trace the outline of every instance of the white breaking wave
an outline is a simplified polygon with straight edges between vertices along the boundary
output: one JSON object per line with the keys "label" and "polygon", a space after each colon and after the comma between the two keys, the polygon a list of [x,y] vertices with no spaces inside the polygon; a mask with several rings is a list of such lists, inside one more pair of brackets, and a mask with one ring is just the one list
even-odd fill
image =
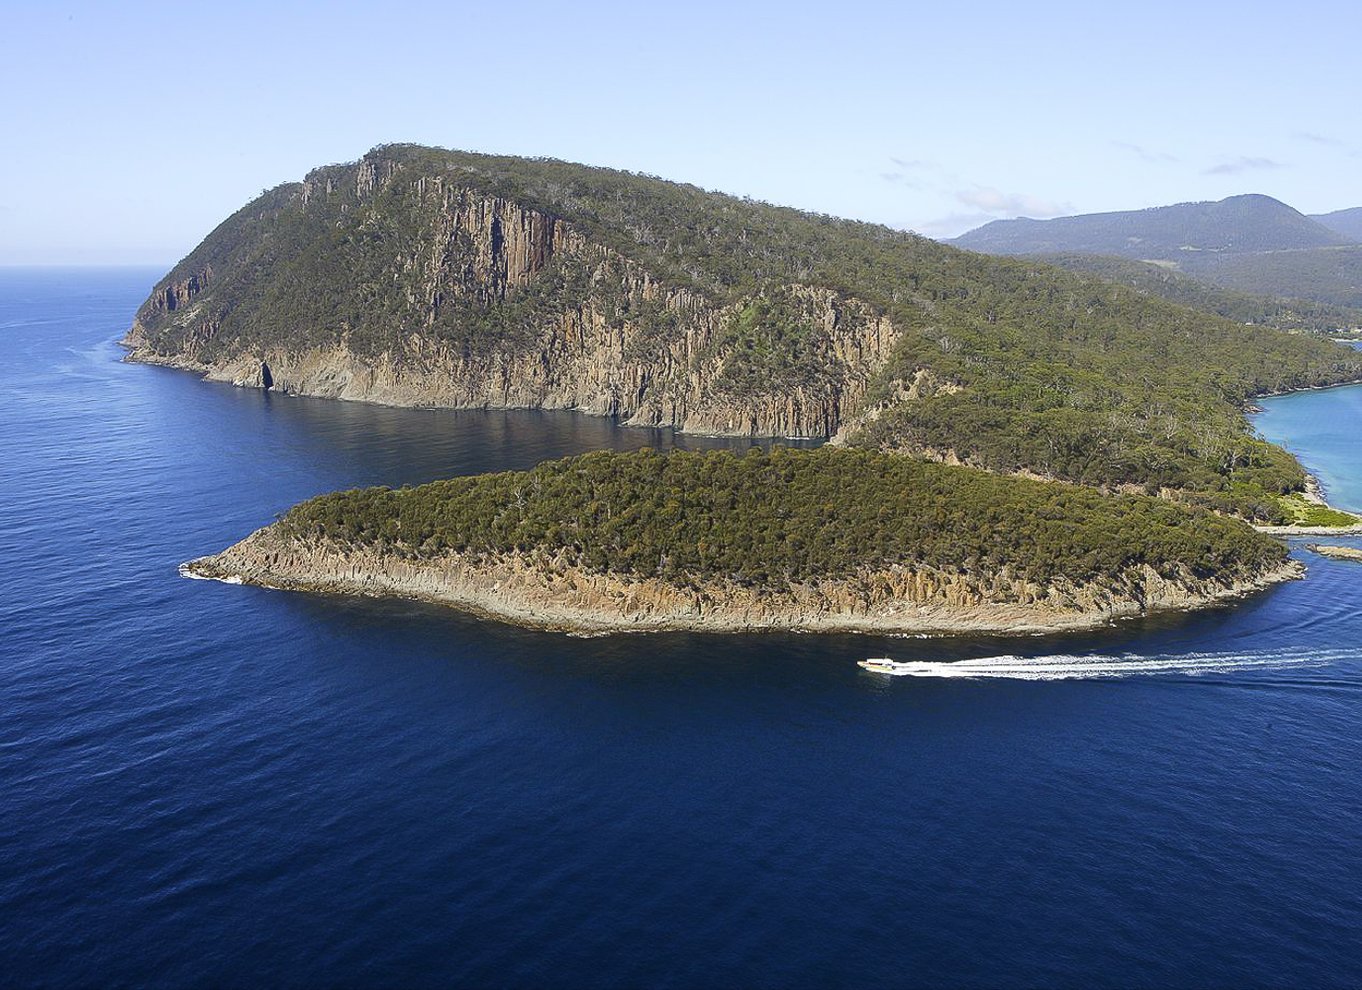
{"label": "white breaking wave", "polygon": [[229,575],[221,577],[211,577],[196,573],[190,569],[188,563],[178,565],[178,574],[184,578],[195,580],[217,581],[222,583],[235,584],[242,584],[243,582],[239,576],[233,575]]}
{"label": "white breaking wave", "polygon": [[1132,654],[1118,655],[1052,655],[1027,658],[1009,655],[958,661],[908,661],[901,668],[883,672],[892,676],[955,678],[1008,678],[1028,680],[1103,678],[1161,674],[1198,675],[1235,672],[1250,669],[1277,669],[1306,666],[1324,666],[1340,660],[1362,658],[1362,652],[1354,650],[1286,651],[1254,653],[1199,653],[1153,656]]}

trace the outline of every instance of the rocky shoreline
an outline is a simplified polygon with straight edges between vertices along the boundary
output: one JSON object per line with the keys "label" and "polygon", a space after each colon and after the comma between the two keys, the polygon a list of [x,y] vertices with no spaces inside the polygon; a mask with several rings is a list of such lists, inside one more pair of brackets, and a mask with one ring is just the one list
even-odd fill
{"label": "rocky shoreline", "polygon": [[507,555],[495,561],[475,561],[453,555],[431,560],[417,560],[367,549],[337,549],[325,544],[292,540],[269,525],[218,554],[183,564],[184,575],[284,590],[408,598],[446,605],[489,618],[533,628],[582,634],[657,631],[757,632],[770,631],[889,634],[1046,633],[1101,627],[1116,620],[1158,612],[1194,610],[1218,605],[1304,575],[1304,565],[1290,560],[1272,571],[1233,581],[1168,580],[1146,568],[1129,576],[1126,588],[1083,586],[1031,590],[1023,604],[1008,590],[991,599],[974,583],[897,570],[865,574],[850,580],[810,582],[776,595],[734,585],[683,588],[661,581],[585,572],[555,563]]}
{"label": "rocky shoreline", "polygon": [[1321,556],[1336,559],[1362,562],[1362,549],[1346,546],[1309,544],[1306,549]]}
{"label": "rocky shoreline", "polygon": [[1334,536],[1357,535],[1362,534],[1362,523],[1345,526],[1275,526],[1259,525],[1253,526],[1257,531],[1267,535],[1291,537],[1320,536]]}

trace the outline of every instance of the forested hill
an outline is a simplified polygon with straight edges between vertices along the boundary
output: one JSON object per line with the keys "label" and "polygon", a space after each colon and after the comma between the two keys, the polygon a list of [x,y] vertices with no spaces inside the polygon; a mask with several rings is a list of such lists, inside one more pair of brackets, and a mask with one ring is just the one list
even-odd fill
{"label": "forested hill", "polygon": [[1163,264],[1101,255],[1064,254],[1036,256],[1038,260],[1074,271],[1088,272],[1148,294],[1242,323],[1272,327],[1283,330],[1327,334],[1362,328],[1362,308],[1318,302],[1313,300],[1255,294],[1222,287],[1188,276]]}
{"label": "forested hill", "polygon": [[1179,260],[1194,252],[1237,254],[1333,247],[1349,243],[1353,240],[1279,201],[1263,195],[1239,195],[1216,202],[1185,203],[1134,211],[1081,215],[1044,220],[1020,219],[993,221],[950,241],[957,247],[994,254],[1020,255],[1077,253],[1111,255],[1144,260],[1160,259]]}
{"label": "forested hill", "polygon": [[723,433],[833,436],[844,442],[951,457],[999,472],[1025,471],[1092,484],[1173,488],[1253,514],[1266,494],[1301,485],[1301,470],[1289,456],[1252,438],[1241,409],[1256,394],[1362,378],[1358,352],[1328,342],[1243,326],[1042,262],[970,254],[900,231],[744,200],[650,177],[559,162],[487,156],[410,146],[385,146],[352,164],[328,166],[264,194],[226,221],[156,286],[128,336],[134,358],[196,368],[222,379],[307,393],[423,405],[570,407],[644,423]]}

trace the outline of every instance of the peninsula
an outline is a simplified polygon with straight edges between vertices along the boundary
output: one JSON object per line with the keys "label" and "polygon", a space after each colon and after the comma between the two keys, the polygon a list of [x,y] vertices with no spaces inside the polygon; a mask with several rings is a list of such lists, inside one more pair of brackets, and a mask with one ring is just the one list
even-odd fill
{"label": "peninsula", "polygon": [[1243,412],[1254,396],[1362,379],[1362,353],[1327,339],[1244,325],[1080,272],[1068,272],[1035,260],[978,255],[893,229],[771,206],[652,177],[555,161],[489,156],[404,145],[377,148],[353,164],[327,166],[264,194],[223,223],[156,285],[125,338],[132,359],[189,368],[217,380],[286,392],[418,406],[564,408],[705,434],[810,437],[1119,490],[1165,492],[1266,524],[1291,522],[1273,499],[1304,487],[1306,475],[1290,455],[1254,437]]}

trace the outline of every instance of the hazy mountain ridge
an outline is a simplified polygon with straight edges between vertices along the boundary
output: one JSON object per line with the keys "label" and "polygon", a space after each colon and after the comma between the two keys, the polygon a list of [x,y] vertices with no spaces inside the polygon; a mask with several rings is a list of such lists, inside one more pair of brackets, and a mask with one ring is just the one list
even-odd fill
{"label": "hazy mountain ridge", "polygon": [[1311,215],[1311,219],[1356,242],[1362,243],[1362,207],[1344,209],[1324,214]]}
{"label": "hazy mountain ridge", "polygon": [[1168,264],[1199,281],[1255,296],[1312,301],[1330,306],[1362,308],[1362,209],[1309,217],[1271,197],[1251,193],[1215,202],[1186,203],[1135,211],[1082,215],[1044,220],[1022,219],[993,221],[948,242],[969,250],[998,255],[1094,255]]}
{"label": "hazy mountain ridge", "polygon": [[1071,216],[1044,220],[1022,219],[993,221],[950,241],[956,247],[996,254],[1082,253],[1114,255],[1141,260],[1161,259],[1178,260],[1190,253],[1203,252],[1234,254],[1329,247],[1352,243],[1351,239],[1271,197],[1251,193],[1215,202],[1186,203],[1140,210]]}

